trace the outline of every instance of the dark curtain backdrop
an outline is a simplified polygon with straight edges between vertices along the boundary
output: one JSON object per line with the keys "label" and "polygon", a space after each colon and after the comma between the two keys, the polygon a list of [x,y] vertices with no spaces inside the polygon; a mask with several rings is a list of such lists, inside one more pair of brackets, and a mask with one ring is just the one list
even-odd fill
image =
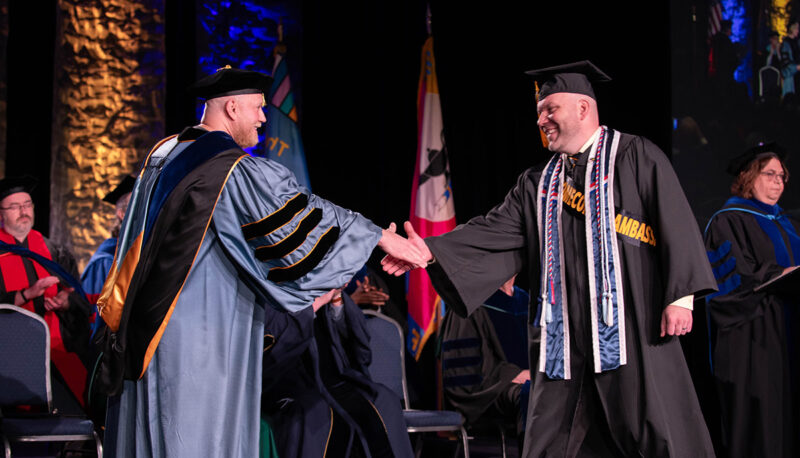
{"label": "dark curtain backdrop", "polygon": [[49,204],[50,188],[49,183],[51,156],[51,135],[53,96],[53,77],[56,21],[56,0],[45,0],[33,2],[7,0],[8,35],[5,65],[7,84],[7,127],[5,172],[7,176],[28,174],[39,178],[39,183],[32,197],[36,203],[35,214],[35,228],[47,235],[49,231]]}
{"label": "dark curtain backdrop", "polygon": [[[532,80],[522,73],[529,69],[589,58],[615,79],[598,90],[601,122],[624,131],[646,135],[668,152],[670,135],[669,32],[667,5],[648,16],[663,20],[632,21],[625,6],[609,3],[582,6],[578,16],[568,6],[526,2],[500,1],[482,8],[468,7],[462,2],[431,2],[435,52],[447,144],[450,160],[457,220],[462,223],[498,204],[523,170],[549,157],[539,142]],[[408,218],[416,141],[416,89],[419,73],[420,49],[425,37],[424,1],[355,2],[341,3],[307,1],[303,10],[303,137],[315,192],[368,215],[383,225]]]}
{"label": "dark curtain backdrop", "polygon": [[[601,122],[621,130],[646,135],[669,153],[670,131],[670,70],[668,6],[649,8],[648,20],[634,21],[628,14],[636,3],[582,5],[579,14],[566,4],[544,5],[502,0],[483,8],[469,7],[462,2],[432,2],[433,32],[446,136],[450,158],[457,218],[460,223],[491,208],[502,199],[521,171],[547,158],[538,140],[532,83],[523,70],[588,58],[605,70],[615,81],[598,89]],[[299,11],[299,30],[290,46],[290,59],[299,59],[299,76],[291,75],[301,103],[299,107],[309,172],[316,193],[361,212],[382,225],[407,219],[416,142],[416,95],[421,47],[425,37],[425,2],[414,0],[329,2],[306,0],[287,9]],[[8,100],[7,174],[33,173],[44,181],[36,202],[46,202],[50,140],[55,2],[9,2],[9,34],[7,56]],[[195,44],[204,40],[195,23],[195,2],[166,2],[166,132],[175,132],[196,121],[193,103],[182,90],[197,77]],[[47,208],[37,208],[37,226],[46,233]]]}

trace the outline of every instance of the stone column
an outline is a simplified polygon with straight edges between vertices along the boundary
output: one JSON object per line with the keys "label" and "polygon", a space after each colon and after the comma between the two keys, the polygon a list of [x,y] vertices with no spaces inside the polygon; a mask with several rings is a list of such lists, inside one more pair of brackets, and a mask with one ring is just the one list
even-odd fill
{"label": "stone column", "polygon": [[133,172],[155,142],[164,136],[164,117],[163,113],[166,70],[164,39],[165,0],[58,0],[58,9],[55,60],[51,183],[50,236],[54,241],[65,245],[73,252],[82,270],[91,255],[102,241],[109,236],[114,216],[112,206],[100,200],[119,183],[121,175]]}

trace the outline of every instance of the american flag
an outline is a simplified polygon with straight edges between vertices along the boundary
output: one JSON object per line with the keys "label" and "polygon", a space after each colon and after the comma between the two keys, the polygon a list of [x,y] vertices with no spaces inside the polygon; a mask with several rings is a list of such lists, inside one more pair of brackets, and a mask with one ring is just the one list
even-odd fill
{"label": "american flag", "polygon": [[708,36],[709,38],[713,36],[720,31],[721,26],[721,22],[724,18],[723,17],[723,6],[719,0],[711,0],[709,8],[709,19]]}

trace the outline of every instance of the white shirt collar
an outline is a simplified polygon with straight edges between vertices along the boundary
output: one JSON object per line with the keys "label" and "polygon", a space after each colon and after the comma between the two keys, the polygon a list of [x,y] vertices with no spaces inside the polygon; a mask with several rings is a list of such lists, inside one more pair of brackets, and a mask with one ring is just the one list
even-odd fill
{"label": "white shirt collar", "polygon": [[592,135],[583,146],[579,149],[578,153],[585,151],[589,146],[593,144],[599,135],[600,133],[601,128],[599,125]]}

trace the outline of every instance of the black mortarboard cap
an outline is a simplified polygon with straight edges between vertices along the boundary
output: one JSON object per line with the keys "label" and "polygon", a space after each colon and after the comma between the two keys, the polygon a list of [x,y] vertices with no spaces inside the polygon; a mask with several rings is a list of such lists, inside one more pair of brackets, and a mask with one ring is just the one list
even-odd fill
{"label": "black mortarboard cap", "polygon": [[120,198],[129,193],[133,191],[136,179],[129,175],[125,175],[120,182],[114,189],[104,196],[103,201],[115,205]]}
{"label": "black mortarboard cap", "polygon": [[27,175],[16,177],[7,177],[0,180],[0,200],[4,199],[8,196],[20,192],[24,192],[31,193],[38,183],[38,180],[34,177]]}
{"label": "black mortarboard cap", "polygon": [[750,148],[740,155],[731,160],[726,170],[731,175],[736,176],[742,171],[748,167],[750,163],[759,158],[771,153],[775,155],[783,162],[785,161],[787,154],[786,150],[776,143],[774,142],[764,143],[766,142],[761,142],[755,146]]}
{"label": "black mortarboard cap", "polygon": [[534,77],[539,87],[538,96],[540,100],[554,93],[564,92],[582,94],[596,99],[592,86],[592,82],[600,82],[611,81],[610,77],[588,60],[568,64],[526,71],[525,73]]}
{"label": "black mortarboard cap", "polygon": [[268,94],[273,80],[269,75],[254,71],[233,68],[227,66],[217,70],[215,73],[202,78],[189,87],[188,91],[195,96],[206,100],[224,96],[255,93]]}

